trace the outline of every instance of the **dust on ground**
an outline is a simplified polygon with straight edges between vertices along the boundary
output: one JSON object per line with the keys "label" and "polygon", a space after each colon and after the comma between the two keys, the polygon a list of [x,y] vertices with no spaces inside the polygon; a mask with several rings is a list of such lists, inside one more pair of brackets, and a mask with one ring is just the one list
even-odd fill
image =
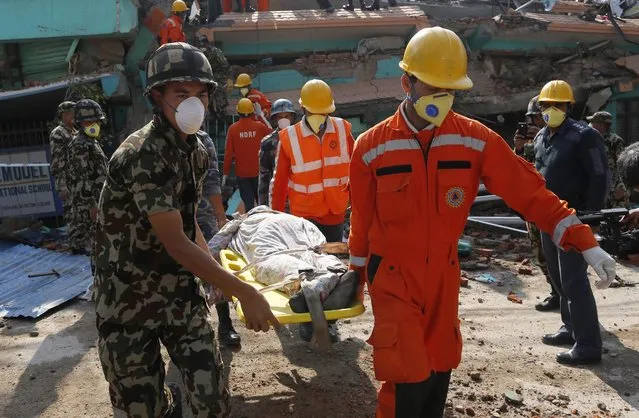
{"label": "dust on ground", "polygon": [[[600,366],[571,368],[557,364],[553,357],[563,349],[542,345],[540,339],[543,334],[555,332],[561,323],[557,312],[541,313],[534,310],[534,305],[547,296],[548,286],[537,268],[533,267],[533,275],[518,275],[521,264],[520,247],[480,261],[490,265],[486,271],[469,271],[469,286],[461,289],[460,308],[464,346],[462,363],[452,376],[447,416],[506,417],[639,417],[639,287],[624,287],[595,292],[604,344],[603,362]],[[236,327],[244,340],[240,351],[222,350],[232,393],[232,417],[373,417],[379,383],[374,380],[371,348],[366,342],[372,327],[372,311],[367,297],[367,312],[359,317],[339,322],[342,340],[326,356],[313,352],[297,336],[297,327],[291,326],[292,337],[282,333],[255,334],[243,328],[236,318]],[[10,418],[43,417],[109,417],[114,415],[96,351],[95,317],[90,303],[76,300],[37,321],[6,319],[0,333],[0,416]],[[619,275],[629,281],[639,281],[639,270],[619,266]],[[489,272],[496,281],[489,284],[472,281],[473,276]],[[178,381],[178,373],[165,354],[169,380]],[[504,393],[511,391],[511,397],[522,396],[523,405],[505,401]],[[520,305],[506,299],[513,291],[524,300]],[[489,250],[475,253],[491,255]]]}

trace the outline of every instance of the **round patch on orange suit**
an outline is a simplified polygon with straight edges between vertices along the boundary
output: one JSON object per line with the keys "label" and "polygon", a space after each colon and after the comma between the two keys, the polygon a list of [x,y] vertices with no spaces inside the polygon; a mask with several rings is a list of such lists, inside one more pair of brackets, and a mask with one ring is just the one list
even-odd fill
{"label": "round patch on orange suit", "polygon": [[453,187],[448,190],[446,194],[446,202],[448,206],[454,208],[458,208],[462,206],[465,197],[463,189],[459,187]]}
{"label": "round patch on orange suit", "polygon": [[329,145],[331,149],[335,149],[337,146],[337,141],[333,140],[332,140]]}

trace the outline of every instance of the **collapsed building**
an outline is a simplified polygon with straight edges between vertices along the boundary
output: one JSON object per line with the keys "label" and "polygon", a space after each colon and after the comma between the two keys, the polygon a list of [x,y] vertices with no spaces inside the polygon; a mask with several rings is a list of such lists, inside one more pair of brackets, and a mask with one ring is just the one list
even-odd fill
{"label": "collapsed building", "polygon": [[[191,23],[185,27],[189,39],[203,38],[222,50],[232,67],[231,79],[245,71],[253,77],[253,84],[273,101],[283,97],[297,103],[302,85],[311,78],[322,78],[333,88],[338,115],[350,121],[356,135],[393,113],[405,95],[400,86],[401,71],[398,66],[407,40],[421,28],[438,25],[454,30],[465,42],[469,57],[469,72],[475,88],[457,94],[454,109],[459,112],[478,119],[510,140],[528,102],[548,79],[561,78],[573,85],[578,102],[572,113],[577,119],[602,108],[613,113],[613,130],[631,142],[639,140],[639,121],[630,116],[639,110],[639,90],[636,84],[639,67],[639,20],[613,21],[600,5],[558,0],[549,12],[543,4],[533,2],[469,0],[456,2],[404,1],[395,7],[372,11],[347,11],[339,9],[332,15],[318,9],[314,0],[270,0],[270,12],[227,13],[206,24]],[[5,0],[1,7],[13,10],[0,16],[0,163],[49,161],[48,138],[58,104],[65,99],[97,98],[110,118],[106,131],[116,143],[151,119],[151,107],[141,93],[146,85],[144,66],[146,58],[157,47],[156,36],[170,9],[171,0],[72,0],[53,6],[49,0]],[[229,87],[228,118],[214,121],[207,126],[223,159],[226,129],[233,121],[238,92]],[[62,209],[54,190],[45,198],[54,201],[57,215]],[[52,214],[50,204],[47,211],[28,213],[41,216]]]}

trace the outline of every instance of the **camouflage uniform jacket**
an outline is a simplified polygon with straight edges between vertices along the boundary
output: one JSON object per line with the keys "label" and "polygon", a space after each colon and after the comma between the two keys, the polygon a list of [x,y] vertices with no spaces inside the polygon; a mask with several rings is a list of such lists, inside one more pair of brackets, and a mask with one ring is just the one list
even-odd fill
{"label": "camouflage uniform jacket", "polygon": [[221,182],[218,164],[217,153],[213,141],[209,135],[205,131],[200,131],[196,134],[207,150],[209,166],[202,188],[202,198],[200,199],[197,211],[197,221],[205,237],[209,240],[217,231],[217,222],[213,208],[209,200],[210,196],[221,195]]}
{"label": "camouflage uniform jacket", "polygon": [[[615,207],[619,206],[627,208],[628,204],[627,191],[621,179],[617,165],[617,161],[619,156],[625,147],[625,142],[621,137],[611,132],[609,132],[603,135],[604,143],[606,149],[610,174],[609,184],[610,190],[607,205],[610,207]],[[626,197],[621,199],[615,199],[614,194],[616,189],[622,189]]]}
{"label": "camouflage uniform jacket", "polygon": [[88,136],[81,131],[73,140],[68,147],[70,151],[67,160],[69,169],[66,181],[70,191],[73,206],[77,208],[83,207],[90,208],[97,207],[103,185],[106,179],[107,167],[107,160],[97,140]]}
{"label": "camouflage uniform jacket", "polygon": [[76,133],[73,129],[68,128],[64,123],[60,123],[50,134],[50,143],[51,161],[50,170],[55,179],[55,186],[58,193],[68,189],[66,183],[67,163],[67,159],[69,151],[69,145]]}
{"label": "camouflage uniform jacket", "polygon": [[200,281],[170,256],[155,234],[148,219],[151,215],[177,210],[181,213],[184,233],[191,241],[196,242],[196,208],[200,198],[202,185],[208,170],[208,156],[205,148],[194,135],[183,141],[174,129],[156,118],[124,141],[110,160],[107,180],[102,193],[99,205],[95,258],[96,269],[93,299],[99,319],[117,323],[150,326],[172,325],[187,326],[185,314],[204,302],[204,291]]}
{"label": "camouflage uniform jacket", "polygon": [[540,130],[540,128],[533,124],[529,123],[527,127],[527,133],[523,149],[519,150],[514,149],[515,153],[527,161],[534,164],[534,140],[537,134]]}
{"label": "camouflage uniform jacket", "polygon": [[279,142],[279,130],[275,130],[270,134],[263,138],[261,142],[259,156],[259,171],[258,194],[259,205],[269,205],[269,192],[270,184],[275,168],[275,162],[278,144]]}
{"label": "camouflage uniform jacket", "polygon": [[220,116],[224,115],[226,112],[228,104],[228,96],[226,90],[227,81],[231,76],[231,67],[223,53],[220,49],[213,46],[208,46],[205,52],[205,54],[211,65],[214,79],[218,84],[218,86],[212,94],[211,97],[211,105],[215,113]]}

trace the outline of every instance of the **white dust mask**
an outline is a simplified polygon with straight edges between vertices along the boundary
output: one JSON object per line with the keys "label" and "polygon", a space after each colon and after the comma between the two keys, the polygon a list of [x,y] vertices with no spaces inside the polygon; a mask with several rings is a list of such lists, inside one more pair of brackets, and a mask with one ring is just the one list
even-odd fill
{"label": "white dust mask", "polygon": [[200,99],[196,97],[190,97],[179,104],[176,110],[176,122],[180,131],[186,134],[191,135],[195,134],[201,127],[205,116],[205,108]]}

